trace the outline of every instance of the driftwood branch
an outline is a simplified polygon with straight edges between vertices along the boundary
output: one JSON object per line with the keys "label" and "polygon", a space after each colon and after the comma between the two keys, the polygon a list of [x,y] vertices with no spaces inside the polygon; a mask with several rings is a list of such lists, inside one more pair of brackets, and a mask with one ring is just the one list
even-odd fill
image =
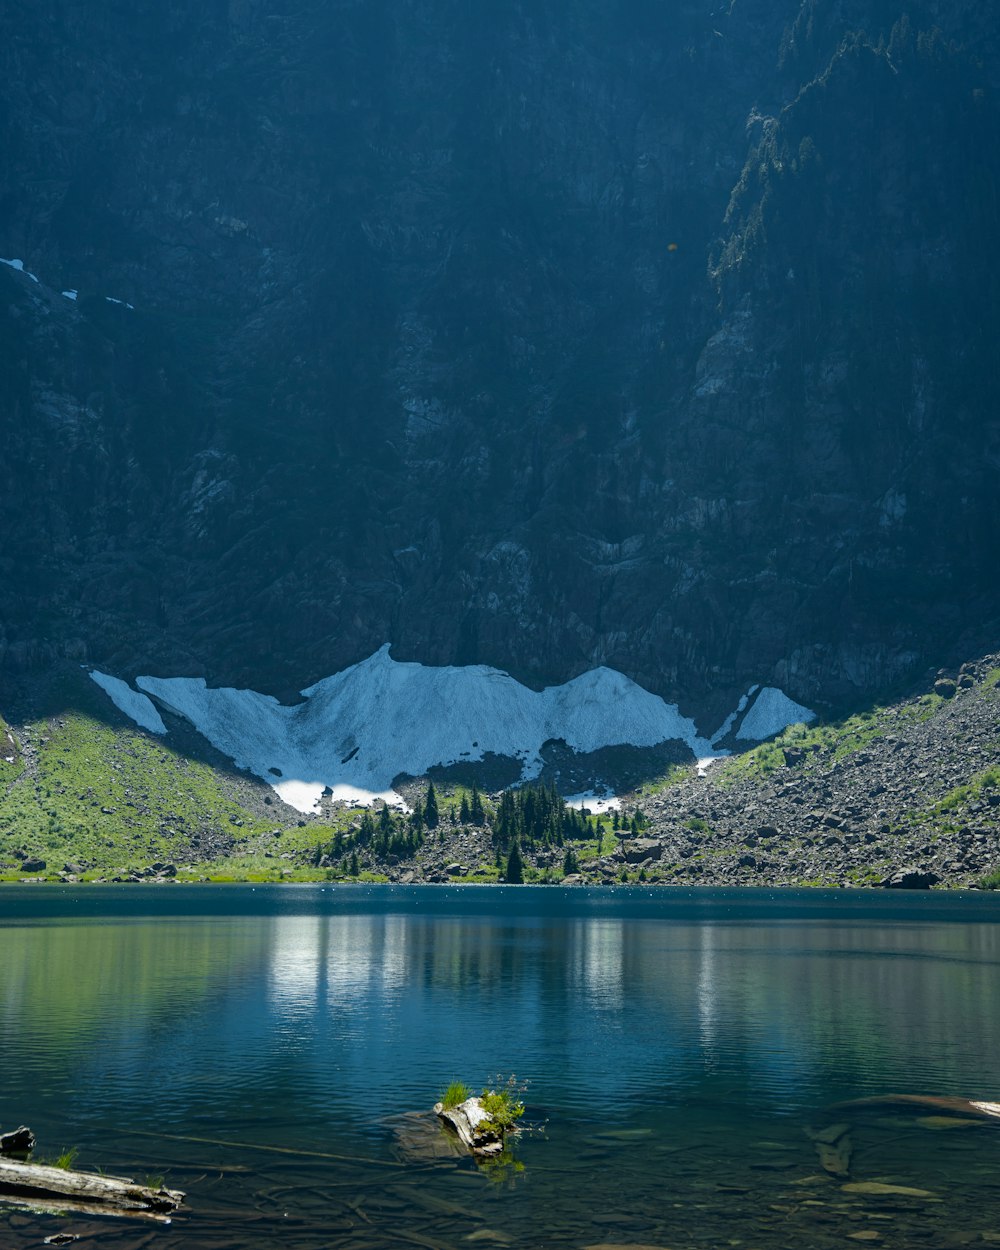
{"label": "driftwood branch", "polygon": [[176,1210],[182,1203],[184,1196],[181,1192],[141,1185],[128,1178],[116,1178],[67,1170],[49,1166],[21,1163],[0,1159],[0,1191],[20,1197],[47,1200],[58,1198],[70,1199],[77,1203],[97,1204],[124,1210],[164,1213]]}
{"label": "driftwood branch", "polygon": [[479,1097],[471,1097],[452,1108],[445,1108],[442,1103],[435,1104],[434,1110],[437,1116],[454,1131],[473,1155],[483,1157],[501,1154],[504,1146],[503,1135],[491,1116],[483,1107]]}

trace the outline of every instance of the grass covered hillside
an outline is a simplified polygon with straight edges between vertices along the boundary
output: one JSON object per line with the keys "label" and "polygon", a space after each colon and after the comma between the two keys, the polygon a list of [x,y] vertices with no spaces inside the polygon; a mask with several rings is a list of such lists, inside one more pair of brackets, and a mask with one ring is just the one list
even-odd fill
{"label": "grass covered hillside", "polygon": [[176,726],[167,739],[144,732],[118,713],[86,677],[67,674],[43,700],[50,706],[18,720],[0,720],[0,734],[5,745],[0,760],[0,878],[76,876],[85,879],[159,875],[274,878],[298,875],[357,813],[341,809],[329,823],[317,820],[303,822],[261,783],[212,758],[201,741]]}

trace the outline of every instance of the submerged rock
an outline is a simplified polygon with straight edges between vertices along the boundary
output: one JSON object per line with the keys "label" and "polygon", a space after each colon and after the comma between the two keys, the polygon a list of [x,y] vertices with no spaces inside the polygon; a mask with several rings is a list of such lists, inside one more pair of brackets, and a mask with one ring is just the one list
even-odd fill
{"label": "submerged rock", "polygon": [[929,1191],[921,1189],[879,1182],[852,1182],[842,1186],[843,1192],[871,1196],[904,1196],[918,1198],[933,1198],[937,1197]]}
{"label": "submerged rock", "polygon": [[853,1147],[849,1132],[849,1125],[845,1123],[838,1123],[819,1130],[806,1129],[806,1133],[814,1143],[821,1165],[829,1175],[841,1178],[848,1176],[851,1156]]}

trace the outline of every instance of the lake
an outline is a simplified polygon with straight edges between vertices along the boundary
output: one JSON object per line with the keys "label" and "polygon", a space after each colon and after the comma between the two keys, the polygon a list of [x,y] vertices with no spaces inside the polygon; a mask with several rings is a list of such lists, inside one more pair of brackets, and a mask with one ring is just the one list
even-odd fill
{"label": "lake", "polygon": [[[165,1182],[188,1193],[187,1208],[168,1225],[86,1215],[35,1214],[0,1202],[0,1247],[29,1247],[62,1230],[80,1233],[86,1245],[197,1250],[554,1247],[941,1247],[1000,1244],[1000,1122],[963,1118],[946,1109],[893,1103],[837,1108],[835,1104],[902,1093],[1000,1101],[1000,897],[973,893],[819,891],[196,885],[0,889],[0,1126],[31,1125],[42,1157],[77,1149],[76,1166]],[[525,1125],[509,1160],[487,1170],[452,1151],[428,1110],[452,1078],[479,1088],[498,1074],[527,1084]],[[817,1133],[849,1150],[849,1178],[824,1172]]]}

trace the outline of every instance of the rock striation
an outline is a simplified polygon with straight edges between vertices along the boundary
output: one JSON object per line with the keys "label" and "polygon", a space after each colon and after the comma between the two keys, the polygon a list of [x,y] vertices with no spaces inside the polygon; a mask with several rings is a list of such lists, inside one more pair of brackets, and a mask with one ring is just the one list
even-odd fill
{"label": "rock striation", "polygon": [[0,219],[0,669],[18,674],[71,658],[110,673],[205,674],[210,683],[294,697],[301,684],[358,663],[389,639],[399,660],[496,667],[534,686],[557,684],[604,665],[714,724],[752,681],[775,686],[810,708],[858,696],[905,674],[996,644],[999,444],[997,355],[994,170],[1000,163],[1000,56],[994,15],[977,0],[780,0],[766,4],[507,4],[201,3],[173,0],[124,14],[96,4],[13,1],[0,13]]}

